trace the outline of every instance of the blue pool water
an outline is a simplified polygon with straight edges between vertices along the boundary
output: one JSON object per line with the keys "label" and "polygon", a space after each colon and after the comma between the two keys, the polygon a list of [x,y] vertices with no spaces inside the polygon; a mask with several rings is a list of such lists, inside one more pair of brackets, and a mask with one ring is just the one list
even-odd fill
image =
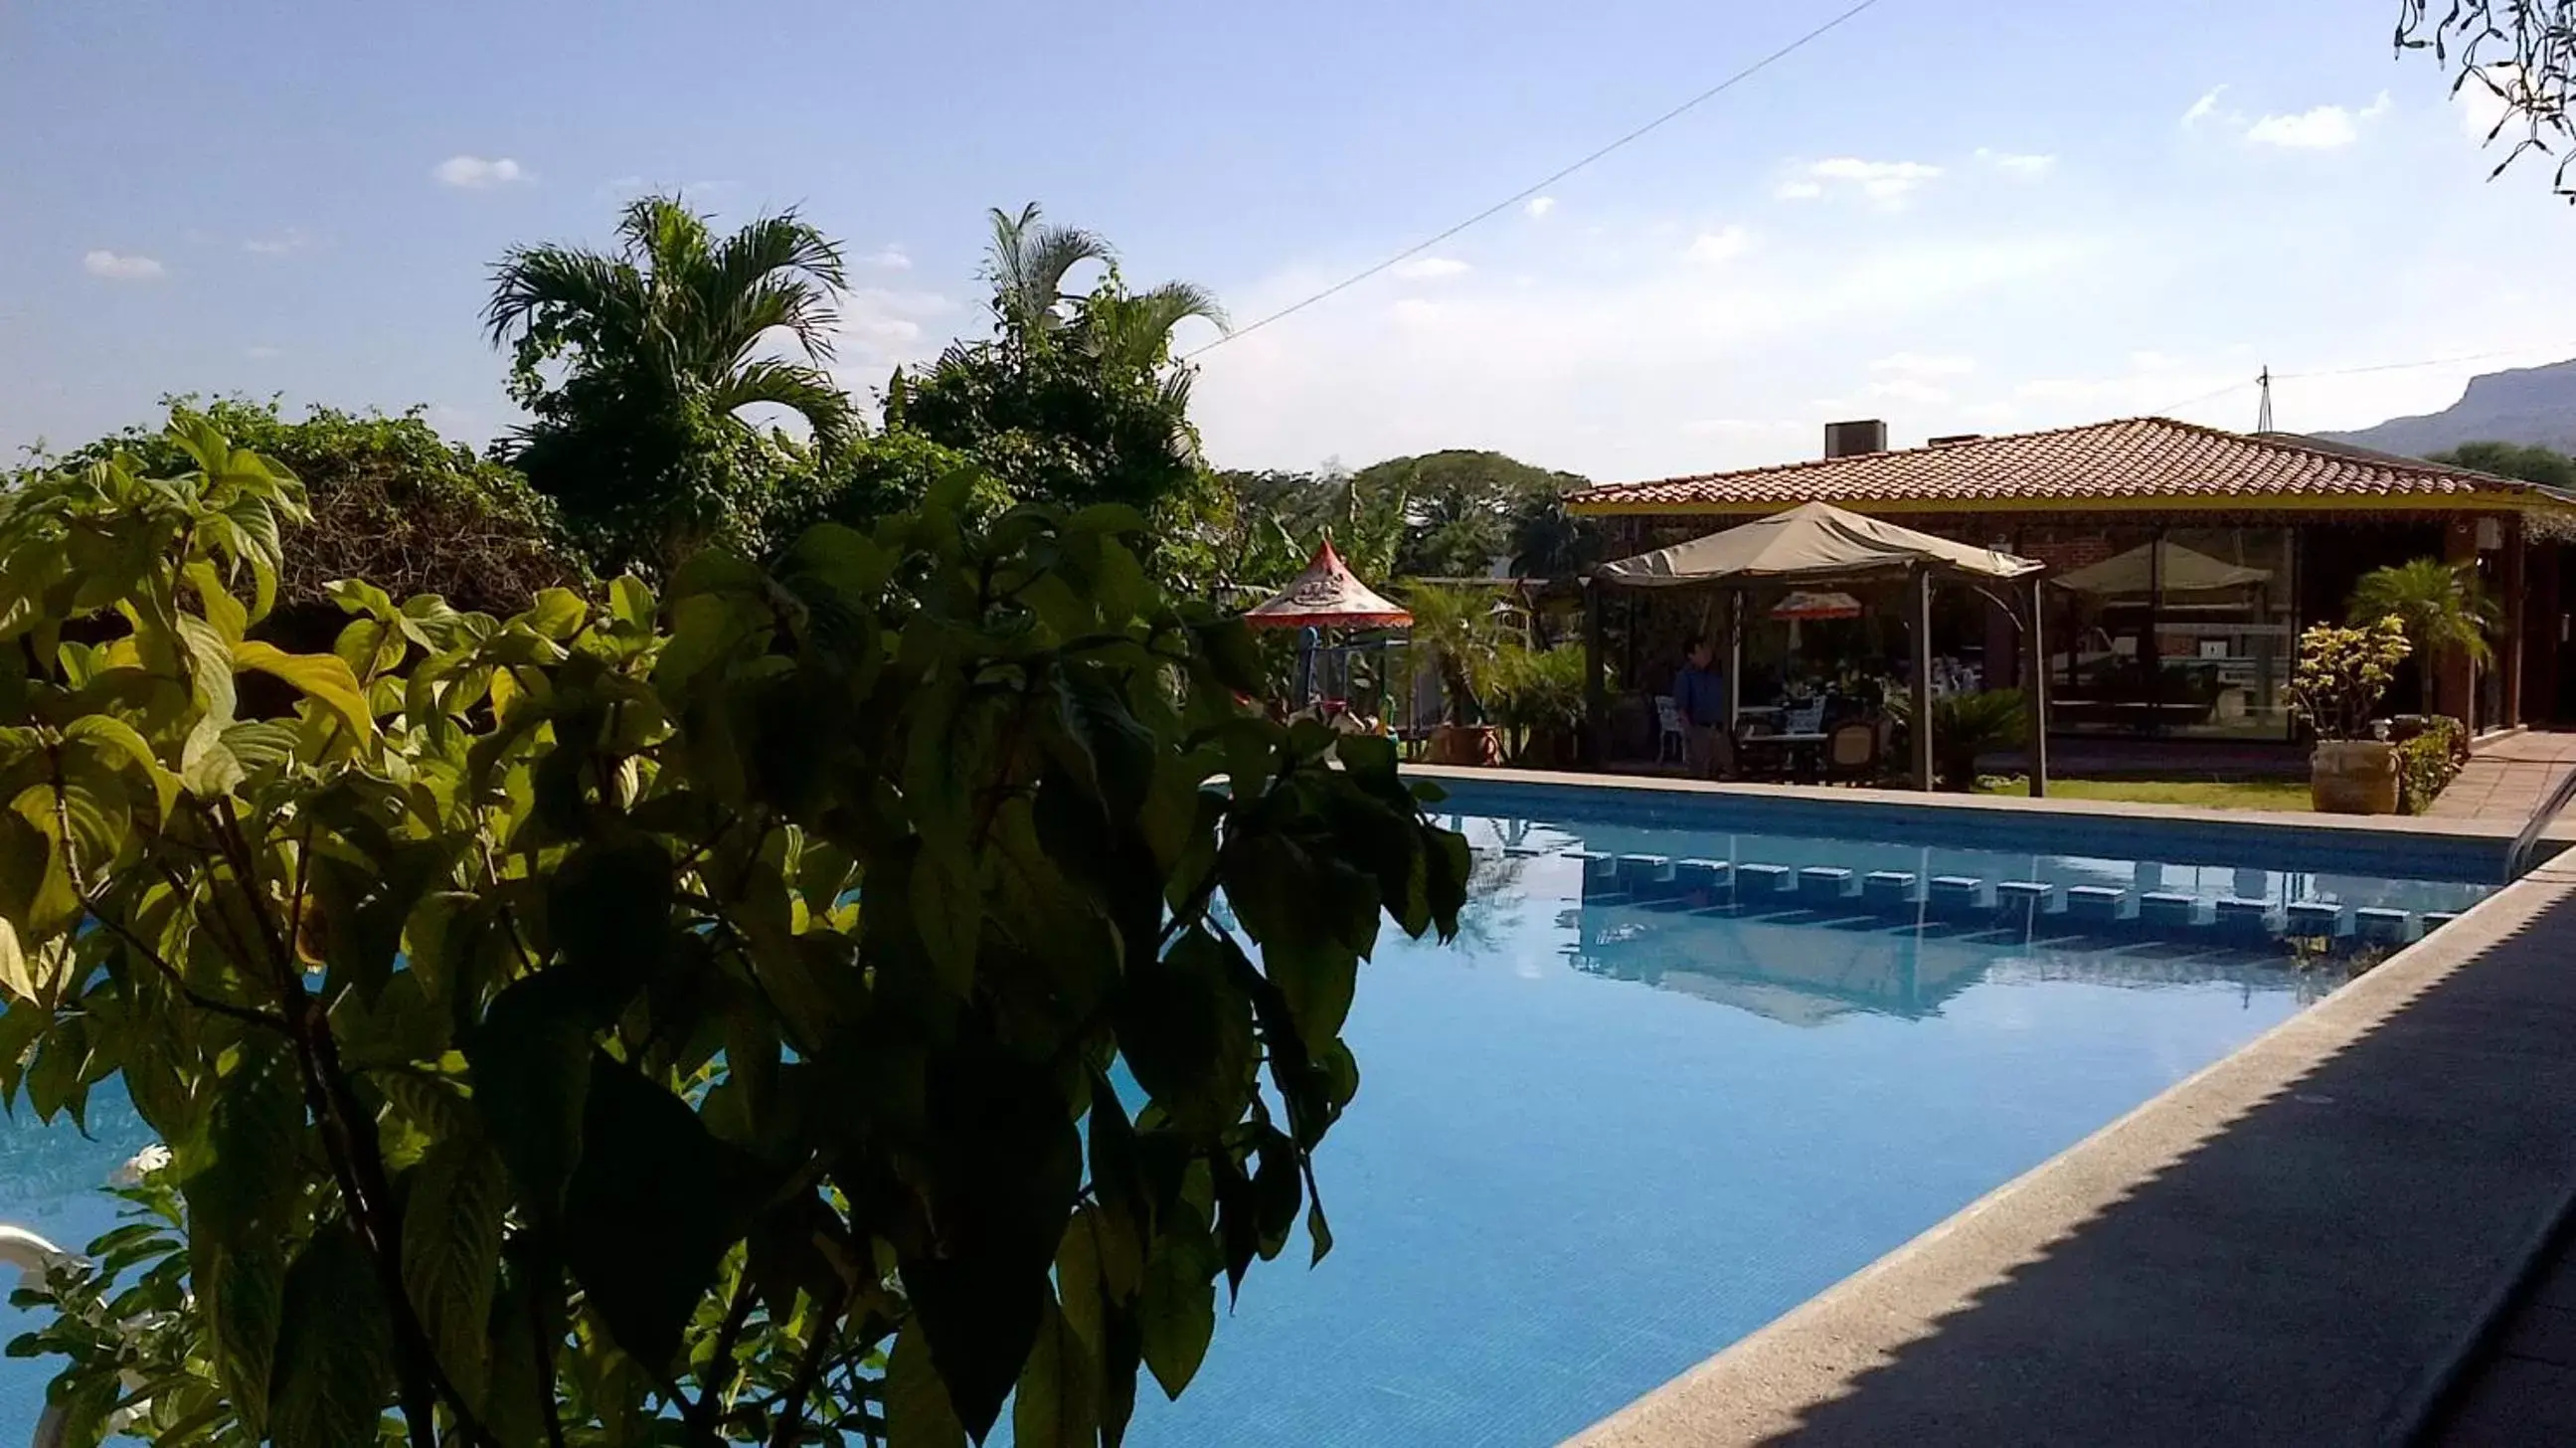
{"label": "blue pool water", "polygon": [[[2067,825],[2023,828],[2027,851],[1988,848],[2014,835],[2010,818],[1928,829],[1867,826],[1883,844],[1818,838],[1803,813],[1692,818],[1584,792],[1539,798],[1489,790],[1457,801],[1478,852],[1473,901],[1452,947],[1389,940],[1365,972],[1349,1028],[1364,1087],[1317,1163],[1337,1249],[1309,1272],[1303,1242],[1252,1272],[1184,1400],[1166,1403],[1147,1377],[1130,1442],[1149,1448],[1205,1445],[1551,1444],[1682,1371],[2289,1016],[2342,977],[2342,965],[2297,970],[2278,934],[2295,904],[2331,959],[2395,943],[2483,896],[2483,859],[2418,849],[2402,864],[2332,841]],[[87,1142],[66,1128],[0,1123],[0,1218],[82,1243],[112,1219],[95,1185],[144,1141],[129,1109],[102,1094]],[[0,1448],[26,1441],[45,1369],[0,1361]],[[1981,882],[1971,905],[1944,909],[1920,898],[1934,876]],[[2068,914],[2076,887],[2117,895],[2099,922]],[[1800,898],[1802,869],[1849,869],[1836,889]],[[1868,873],[1911,875],[1905,891],[1860,896]],[[0,1332],[22,1331],[23,1317],[0,1308]]]}

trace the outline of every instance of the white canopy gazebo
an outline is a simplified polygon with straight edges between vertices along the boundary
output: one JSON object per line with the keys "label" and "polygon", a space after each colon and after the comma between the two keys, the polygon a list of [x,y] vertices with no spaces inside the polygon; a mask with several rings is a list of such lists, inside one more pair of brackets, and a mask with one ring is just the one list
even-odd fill
{"label": "white canopy gazebo", "polygon": [[1917,788],[1932,789],[1930,597],[1935,580],[1950,579],[1977,586],[2026,582],[2021,635],[2029,658],[2030,792],[2046,793],[2046,655],[2042,639],[2041,562],[1928,534],[1812,501],[1796,508],[1718,533],[1602,565],[1586,581],[1588,667],[1596,738],[1606,709],[1600,686],[1602,635],[1599,595],[1603,589],[1724,588],[1730,597],[1726,686],[1731,717],[1740,685],[1740,623],[1743,595],[1752,586],[1774,584],[1803,588],[1900,580],[1906,589],[1913,665],[1911,746]]}

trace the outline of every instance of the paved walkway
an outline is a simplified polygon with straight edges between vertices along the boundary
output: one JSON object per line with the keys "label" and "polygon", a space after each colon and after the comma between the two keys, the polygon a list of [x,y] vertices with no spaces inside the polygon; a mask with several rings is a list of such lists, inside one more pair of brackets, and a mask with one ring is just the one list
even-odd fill
{"label": "paved walkway", "polygon": [[2436,818],[2522,821],[2576,764],[2576,732],[2529,731],[2475,747],[2472,758],[2426,813]]}

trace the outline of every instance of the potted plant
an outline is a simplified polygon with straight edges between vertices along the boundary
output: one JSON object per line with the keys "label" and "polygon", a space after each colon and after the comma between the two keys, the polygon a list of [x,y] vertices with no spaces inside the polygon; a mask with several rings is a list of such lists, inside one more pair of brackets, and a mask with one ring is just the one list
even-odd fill
{"label": "potted plant", "polygon": [[[2026,699],[2019,689],[1998,689],[1936,696],[1932,706],[1935,786],[1948,791],[1973,791],[1977,782],[1976,764],[1980,755],[2019,747],[2027,741]],[[1905,690],[1892,688],[1885,693],[1886,709],[1899,726],[1894,750],[1897,761],[1911,759],[1912,698]]]}
{"label": "potted plant", "polygon": [[2399,808],[2399,786],[2395,747],[2384,739],[2373,717],[2397,667],[2412,651],[2403,619],[2391,614],[2363,627],[2314,626],[2302,633],[2299,660],[2290,686],[2294,707],[2317,735],[2311,759],[2311,802],[2317,811],[2358,814],[2392,814]]}

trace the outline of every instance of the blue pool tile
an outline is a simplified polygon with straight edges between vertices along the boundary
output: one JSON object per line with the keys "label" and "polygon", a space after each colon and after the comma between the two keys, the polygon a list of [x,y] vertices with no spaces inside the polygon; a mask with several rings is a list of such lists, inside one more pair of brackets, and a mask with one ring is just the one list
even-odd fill
{"label": "blue pool tile", "polygon": [[1767,898],[1789,890],[1794,882],[1794,872],[1789,866],[1766,863],[1739,864],[1735,869],[1738,897]]}
{"label": "blue pool tile", "polygon": [[2055,896],[2055,885],[2045,882],[2033,881],[2001,881],[1995,886],[1998,908],[2013,907],[2026,907],[2032,911],[2044,911],[2053,903]]}
{"label": "blue pool tile", "polygon": [[1853,874],[1849,869],[1834,867],[1807,867],[1798,871],[1797,888],[1801,900],[1822,904],[1844,902],[1852,893]]}
{"label": "blue pool tile", "polygon": [[2142,925],[2157,929],[2187,929],[2195,923],[2197,901],[2193,895],[2159,891],[2140,895],[2138,920]]}
{"label": "blue pool tile", "polygon": [[2084,924],[2108,924],[2118,921],[2125,912],[2128,891],[2122,888],[2096,885],[2070,886],[2066,892],[2066,910],[2071,919]]}
{"label": "blue pool tile", "polygon": [[1864,902],[1874,908],[1895,910],[1911,908],[1915,902],[1915,875],[1911,872],[1889,871],[1872,871],[1863,878],[1862,895]]}
{"label": "blue pool tile", "polygon": [[1937,876],[1930,881],[1927,900],[1934,913],[1951,916],[1981,912],[1988,908],[1984,882],[1981,878],[1962,876]]}
{"label": "blue pool tile", "polygon": [[2215,902],[2215,923],[2222,932],[2234,938],[2246,940],[2268,937],[2272,932],[2274,924],[2270,903],[2262,899],[2227,897]]}
{"label": "blue pool tile", "polygon": [[2292,903],[2286,907],[2286,933],[2299,938],[2331,937],[2340,933],[2344,907],[2336,903],[2304,901]]}
{"label": "blue pool tile", "polygon": [[1662,898],[1672,893],[1674,876],[1673,861],[1663,855],[1629,854],[1620,856],[1617,862],[1617,873],[1621,888],[1633,898],[1644,900]]}

